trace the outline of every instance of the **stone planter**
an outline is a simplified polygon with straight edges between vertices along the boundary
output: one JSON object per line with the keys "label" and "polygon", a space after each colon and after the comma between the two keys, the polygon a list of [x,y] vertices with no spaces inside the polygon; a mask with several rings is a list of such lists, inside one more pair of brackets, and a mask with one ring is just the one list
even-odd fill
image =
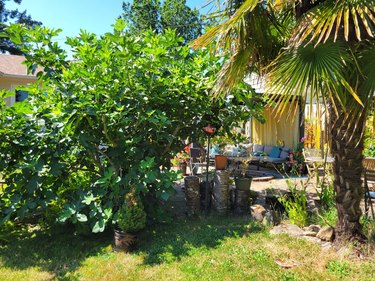
{"label": "stone planter", "polygon": [[212,202],[213,208],[216,212],[221,214],[225,214],[228,212],[230,205],[229,206],[230,201],[229,178],[229,172],[225,170],[218,170],[215,172],[214,179],[214,184],[212,192]]}
{"label": "stone planter", "polygon": [[195,176],[186,176],[184,180],[185,190],[186,208],[186,212],[188,216],[191,216],[198,215],[200,211],[200,187],[199,178]]}

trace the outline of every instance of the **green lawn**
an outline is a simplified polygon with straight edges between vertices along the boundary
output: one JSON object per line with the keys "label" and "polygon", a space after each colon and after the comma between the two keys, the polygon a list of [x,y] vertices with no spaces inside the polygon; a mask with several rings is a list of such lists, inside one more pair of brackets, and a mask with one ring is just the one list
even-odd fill
{"label": "green lawn", "polygon": [[[112,252],[111,244],[112,236],[111,232],[89,237],[74,235],[70,229],[65,228],[52,231],[43,231],[30,227],[3,229],[0,238],[0,280],[148,280],[375,280],[375,258],[362,261],[354,260],[342,260],[335,252],[323,251],[317,245],[284,235],[280,236],[271,236],[268,231],[253,223],[249,223],[249,219],[245,217],[228,217],[191,220],[177,220],[171,224],[150,227],[140,235],[137,250],[130,254]],[[282,269],[274,260],[293,261],[301,264],[289,269]]]}

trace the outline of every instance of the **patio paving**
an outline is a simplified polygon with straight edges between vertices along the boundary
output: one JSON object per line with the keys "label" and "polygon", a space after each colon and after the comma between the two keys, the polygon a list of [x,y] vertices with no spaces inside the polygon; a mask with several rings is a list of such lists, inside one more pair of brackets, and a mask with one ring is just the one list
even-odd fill
{"label": "patio paving", "polygon": [[[308,200],[308,208],[311,210],[315,208],[315,200],[318,200],[316,177],[310,178],[308,176],[283,178],[280,174],[273,170],[261,167],[258,172],[263,172],[267,175],[272,175],[275,177],[273,179],[265,180],[253,180],[250,190],[258,192],[258,197],[255,203],[264,205],[267,191],[271,189],[277,194],[278,192],[282,193],[289,192],[287,180],[293,184],[297,184],[300,189],[305,184]],[[184,179],[179,180],[174,187],[176,191],[176,193],[171,199],[168,204],[173,215],[177,217],[186,217],[186,205],[184,187]],[[364,200],[362,200],[361,207],[364,212]],[[375,210],[375,200],[373,200],[373,206]],[[197,175],[201,177],[203,175]],[[204,213],[202,210],[202,215]]]}
{"label": "patio paving", "polygon": [[[313,180],[309,180],[307,176],[299,177],[284,178],[278,173],[276,171],[261,167],[259,171],[257,171],[255,165],[253,176],[257,177],[251,184],[251,190],[258,192],[258,197],[256,203],[260,204],[264,204],[265,202],[266,191],[272,189],[277,193],[284,193],[288,191],[287,179],[293,183],[295,182],[299,187],[307,183],[307,188],[306,190],[308,194],[309,202],[310,207],[314,207],[314,199],[317,199],[317,194],[315,186],[316,186]],[[169,203],[170,209],[173,215],[180,217],[186,216],[186,205],[184,187],[184,178],[176,183],[175,187],[176,193],[171,199]],[[262,180],[259,176],[262,172],[264,174],[263,178],[266,180]],[[204,177],[200,174],[197,174],[198,177]],[[273,176],[272,180],[269,176]]]}

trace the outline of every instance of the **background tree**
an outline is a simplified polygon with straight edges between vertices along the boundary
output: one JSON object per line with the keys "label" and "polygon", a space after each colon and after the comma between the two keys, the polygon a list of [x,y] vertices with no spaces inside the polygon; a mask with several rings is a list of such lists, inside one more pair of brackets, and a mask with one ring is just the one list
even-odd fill
{"label": "background tree", "polygon": [[[221,126],[221,131],[227,131],[253,116],[258,117],[259,105],[251,100],[252,93],[243,86],[235,89],[231,98],[212,99],[210,90],[222,60],[206,51],[192,52],[173,31],[167,30],[162,34],[156,34],[150,30],[137,35],[124,30],[126,24],[119,19],[112,33],[107,33],[99,38],[90,33],[82,32],[78,37],[68,39],[67,44],[72,47],[73,60],[66,60],[66,51],[50,41],[59,33],[43,27],[28,30],[12,24],[7,30],[25,52],[29,69],[41,66],[44,71],[37,73],[38,82],[25,88],[29,93],[27,102],[20,102],[11,107],[6,107],[4,100],[0,98],[0,173],[7,184],[0,197],[0,218],[4,220],[28,216],[37,212],[50,221],[70,222],[90,228],[95,232],[103,231],[107,224],[117,223],[117,214],[127,192],[134,190],[141,196],[149,218],[156,218],[160,212],[161,201],[166,200],[174,192],[173,183],[178,175],[169,169],[171,159],[184,148],[183,141],[189,138],[199,141],[206,138],[201,128],[209,122]],[[3,92],[2,98],[8,94]]]}
{"label": "background tree", "polygon": [[[4,24],[8,22],[13,22],[20,23],[24,24],[29,27],[37,25],[41,25],[41,22],[33,20],[29,14],[28,16],[27,11],[21,12],[17,10],[19,9],[13,10],[6,9],[6,3],[10,0],[0,0],[0,33],[4,32]],[[0,52],[3,53],[7,52],[11,54],[21,55],[23,54],[8,37],[0,37]],[[12,1],[18,4],[21,4],[22,0],[14,0]]]}
{"label": "background tree", "polygon": [[256,71],[262,74],[269,82],[269,93],[279,94],[283,97],[275,104],[279,113],[284,111],[286,103],[298,95],[302,96],[303,100],[322,101],[330,111],[330,146],[335,159],[333,167],[335,180],[336,202],[338,213],[338,221],[336,227],[336,241],[340,243],[350,240],[365,240],[360,221],[361,214],[360,203],[363,196],[363,189],[361,183],[363,148],[363,135],[366,117],[374,100],[375,82],[375,72],[370,62],[375,62],[375,0],[319,0],[287,1],[271,0],[265,1],[248,0],[244,1],[228,1],[224,9],[215,14],[224,16],[226,21],[217,25],[193,43],[196,48],[215,42],[217,52],[227,51],[229,58],[219,73],[215,88],[216,93],[227,93],[233,85],[242,80],[249,72]]}
{"label": "background tree", "polygon": [[164,30],[168,28],[176,30],[177,34],[181,36],[185,39],[185,42],[189,42],[195,39],[202,34],[203,22],[197,9],[192,9],[186,5],[186,0],[164,0],[161,10],[161,25]]}
{"label": "background tree", "polygon": [[169,28],[176,31],[178,35],[184,38],[184,43],[187,43],[201,35],[203,26],[203,22],[197,9],[192,9],[186,5],[186,0],[170,0],[164,1],[162,7],[158,0],[135,0],[132,4],[128,3],[123,3],[123,9],[124,11],[122,17],[130,23],[129,28],[131,32],[140,33],[150,28],[157,33],[164,32]]}
{"label": "background tree", "polygon": [[160,22],[160,2],[157,0],[133,0],[132,4],[123,2],[123,18],[127,20],[130,24],[129,28],[133,32],[137,33],[141,33],[149,29],[153,30],[157,33],[159,33],[161,29]]}

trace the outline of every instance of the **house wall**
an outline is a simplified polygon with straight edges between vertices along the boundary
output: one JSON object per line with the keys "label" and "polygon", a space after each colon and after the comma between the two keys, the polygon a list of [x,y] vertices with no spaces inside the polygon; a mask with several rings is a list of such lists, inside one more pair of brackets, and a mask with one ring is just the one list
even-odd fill
{"label": "house wall", "polygon": [[[36,78],[32,77],[24,77],[26,78],[20,77],[8,77],[0,76],[0,90],[4,90],[3,89],[7,90],[14,91],[16,86],[21,86],[29,84],[27,83],[32,83],[36,81]],[[7,105],[10,106],[14,104],[15,100],[15,95],[12,97],[7,97],[5,100]]]}
{"label": "house wall", "polygon": [[265,116],[266,122],[263,124],[258,121],[254,119],[252,122],[252,127],[251,138],[253,143],[257,143],[265,145],[277,145],[280,141],[284,142],[285,146],[292,148],[296,146],[299,141],[300,135],[300,120],[299,116],[298,103],[296,102],[287,105],[283,113],[278,115],[276,113],[272,108],[265,108]]}

